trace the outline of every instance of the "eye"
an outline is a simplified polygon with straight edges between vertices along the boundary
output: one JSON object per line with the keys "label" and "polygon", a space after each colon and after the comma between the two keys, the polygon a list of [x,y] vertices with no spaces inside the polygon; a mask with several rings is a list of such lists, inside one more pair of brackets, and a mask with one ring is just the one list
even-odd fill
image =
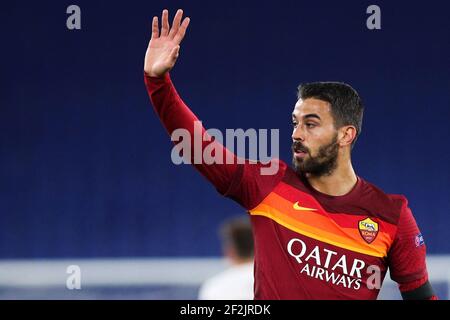
{"label": "eye", "polygon": [[298,125],[298,123],[294,121],[292,123],[293,128],[296,128]]}
{"label": "eye", "polygon": [[317,126],[315,125],[317,124],[311,123],[307,123],[306,126],[307,128],[311,129]]}

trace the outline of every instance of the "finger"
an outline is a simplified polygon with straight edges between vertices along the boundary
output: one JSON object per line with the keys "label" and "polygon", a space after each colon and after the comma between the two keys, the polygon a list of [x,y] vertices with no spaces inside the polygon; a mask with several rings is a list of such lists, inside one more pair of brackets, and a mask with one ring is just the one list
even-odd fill
{"label": "finger", "polygon": [[177,33],[174,38],[174,41],[179,44],[183,39],[185,35],[187,28],[190,22],[190,18],[188,17],[184,19]]}
{"label": "finger", "polygon": [[167,35],[169,31],[168,14],[168,10],[164,9],[162,15],[162,23],[161,36],[167,36]]}
{"label": "finger", "polygon": [[177,11],[173,21],[172,27],[169,34],[169,38],[173,38],[177,33],[179,28],[183,13],[183,10],[179,9]]}
{"label": "finger", "polygon": [[150,38],[155,39],[159,37],[159,36],[158,19],[159,18],[155,16],[154,18],[153,16],[152,27],[152,37]]}

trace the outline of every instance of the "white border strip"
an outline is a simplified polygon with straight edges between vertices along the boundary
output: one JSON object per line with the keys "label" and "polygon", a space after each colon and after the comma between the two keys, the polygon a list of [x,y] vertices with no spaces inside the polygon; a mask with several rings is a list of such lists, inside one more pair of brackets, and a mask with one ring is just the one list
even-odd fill
{"label": "white border strip", "polygon": [[218,258],[199,258],[175,259],[162,258],[138,259],[78,259],[56,260],[0,260],[0,286],[17,287],[65,287],[67,278],[71,275],[66,270],[71,265],[79,266],[81,271],[81,280],[83,287],[92,286],[126,286],[167,285],[198,285],[207,278],[223,270],[226,266],[225,260]]}
{"label": "white border strip", "polygon": [[[138,258],[132,259],[80,259],[48,260],[0,260],[0,287],[65,287],[67,278],[71,275],[67,273],[67,268],[72,265],[80,266],[83,287],[96,286],[137,286],[160,285],[200,285],[203,281],[225,269],[227,265],[225,260],[220,258]],[[429,255],[427,261],[430,281],[440,281],[448,283],[450,295],[450,255]],[[385,284],[392,282],[388,274],[385,279]]]}

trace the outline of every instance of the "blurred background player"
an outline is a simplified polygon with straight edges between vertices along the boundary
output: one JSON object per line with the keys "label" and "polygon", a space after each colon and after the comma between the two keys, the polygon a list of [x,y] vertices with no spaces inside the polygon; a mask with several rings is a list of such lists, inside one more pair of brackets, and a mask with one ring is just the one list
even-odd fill
{"label": "blurred background player", "polygon": [[209,279],[203,283],[199,291],[199,300],[252,300],[254,296],[253,291],[253,272],[254,248],[253,237],[250,223],[248,217],[238,217],[227,221],[223,224],[220,230],[220,234],[223,248],[223,253],[230,265],[225,271]]}

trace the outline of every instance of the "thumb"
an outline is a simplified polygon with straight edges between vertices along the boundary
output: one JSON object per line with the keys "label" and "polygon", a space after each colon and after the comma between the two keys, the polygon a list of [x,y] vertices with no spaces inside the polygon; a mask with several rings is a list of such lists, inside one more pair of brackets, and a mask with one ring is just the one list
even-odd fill
{"label": "thumb", "polygon": [[179,55],[180,46],[178,45],[176,46],[172,49],[172,50],[170,55],[172,59],[177,59]]}

